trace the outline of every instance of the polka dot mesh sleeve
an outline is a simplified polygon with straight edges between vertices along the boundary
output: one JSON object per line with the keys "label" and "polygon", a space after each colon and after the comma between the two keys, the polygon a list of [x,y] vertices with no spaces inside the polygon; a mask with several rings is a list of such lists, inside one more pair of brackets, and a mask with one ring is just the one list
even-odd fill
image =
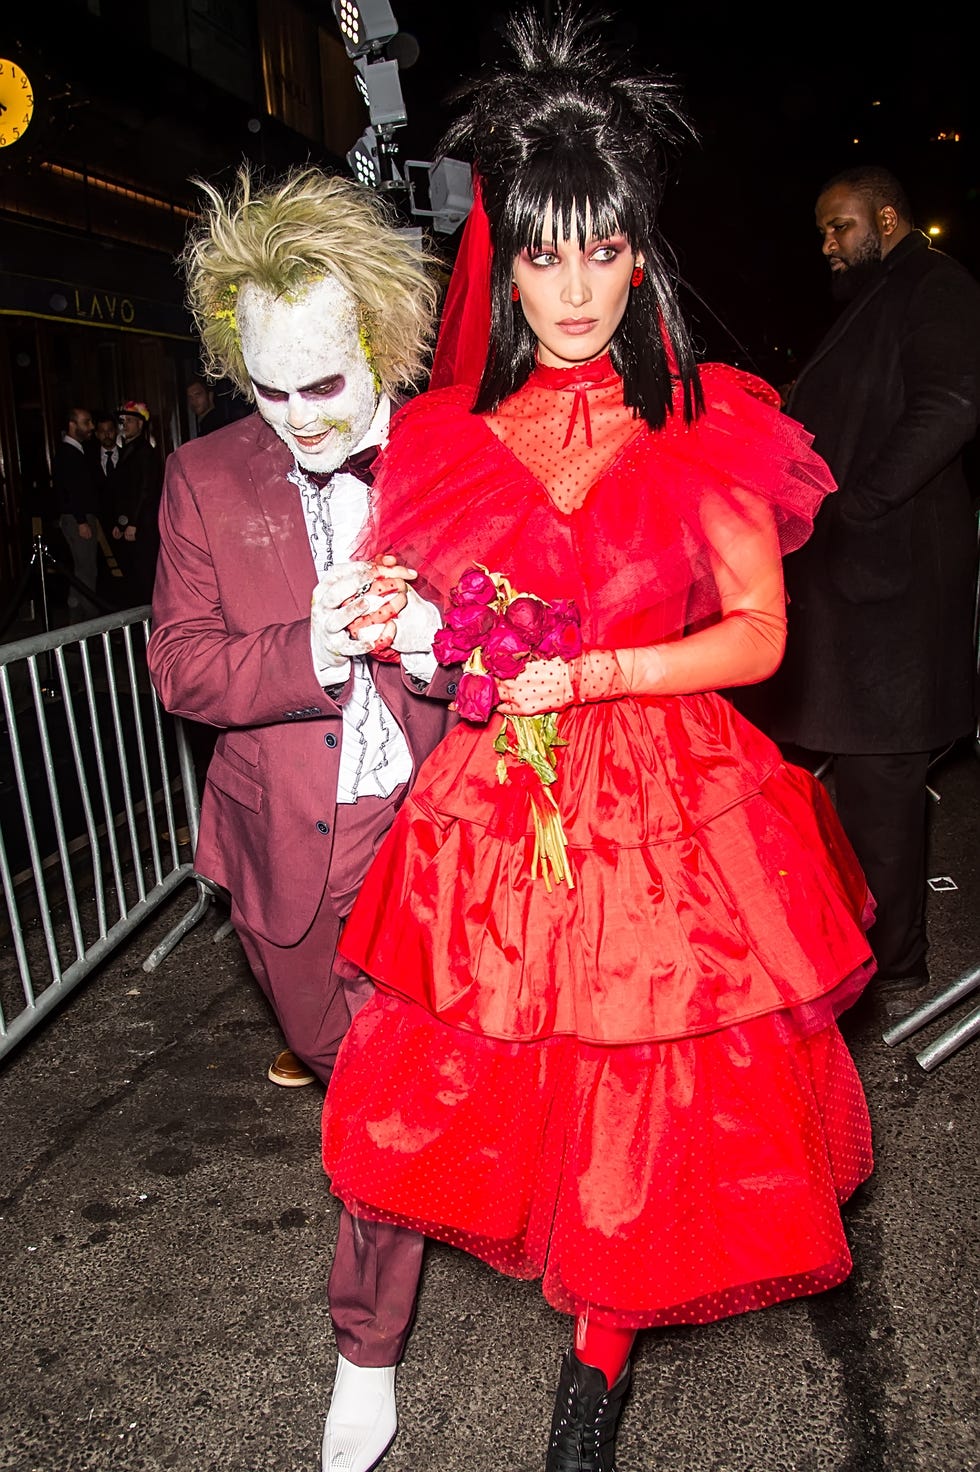
{"label": "polka dot mesh sleeve", "polygon": [[561,710],[568,706],[631,696],[673,696],[726,688],[764,679],[778,666],[784,645],[785,617],[763,610],[736,609],[724,616],[719,623],[673,643],[616,650],[591,649],[576,660],[530,661],[515,679],[498,681],[499,709],[504,714],[528,715]]}

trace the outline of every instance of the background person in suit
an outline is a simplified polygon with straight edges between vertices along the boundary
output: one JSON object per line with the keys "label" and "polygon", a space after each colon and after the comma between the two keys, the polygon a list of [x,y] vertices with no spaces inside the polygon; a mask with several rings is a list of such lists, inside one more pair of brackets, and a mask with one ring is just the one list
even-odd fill
{"label": "background person in suit", "polygon": [[114,411],[100,410],[95,413],[95,432],[87,446],[98,491],[99,503],[99,525],[97,529],[100,549],[103,554],[98,570],[98,586],[104,611],[122,606],[122,572],[116,554],[119,549],[111,537],[113,518],[112,482],[120,459],[118,415]]}
{"label": "background person in suit", "polygon": [[[326,1085],[351,1017],[374,988],[355,968],[334,967],[337,943],[361,881],[420,763],[452,723],[446,704],[456,685],[430,652],[440,615],[411,588],[411,570],[350,560],[370,519],[370,466],[387,435],[393,391],[420,376],[436,300],[423,255],[392,223],[378,197],[347,180],[307,168],[256,194],[245,172],[229,201],[205,184],[209,207],[185,254],[189,293],[210,372],[226,375],[257,403],[258,412],[181,447],[167,462],[149,661],[153,679],[167,709],[220,729],[204,790],[196,867],[229,891],[234,924],[254,973],[276,1013],[290,1050]],[[356,1221],[344,1213],[330,1278],[330,1305],[341,1357],[323,1447],[323,1471],[366,1472],[394,1434],[394,1373],[412,1322],[423,1238],[398,1227]]]}
{"label": "background person in suit", "polygon": [[117,411],[120,441],[117,465],[107,481],[111,511],[113,549],[123,574],[121,594],[123,607],[135,607],[150,602],[159,545],[158,520],[163,473],[160,455],[147,436],[151,410],[142,401],[126,400]]}
{"label": "background person in suit", "polygon": [[836,807],[877,900],[877,919],[870,936],[879,968],[875,986],[891,1012],[911,1010],[914,992],[928,984],[926,920],[926,770],[935,753],[974,729],[975,673],[972,635],[977,531],[963,460],[980,415],[980,285],[914,227],[911,207],[902,184],[883,167],[851,168],[825,183],[816,202],[816,219],[835,297],[845,308],[795,380],[785,410],[814,434],[814,449],[827,461],[840,487],[820,509],[811,540],[787,559],[788,631],[784,663],[769,682],[739,694],[736,704],[778,741],[833,756]]}
{"label": "background person in suit", "polygon": [[186,394],[189,409],[196,417],[196,437],[200,437],[222,427],[227,421],[217,404],[213,387],[200,378],[191,379],[187,387]]}
{"label": "background person in suit", "polygon": [[87,448],[95,429],[90,410],[74,406],[69,410],[60,442],[56,450],[52,467],[52,483],[60,528],[71,558],[74,584],[69,584],[67,598],[69,618],[72,622],[95,617],[98,612],[97,605],[85,596],[85,588],[94,592],[96,587],[98,547],[96,525],[99,508],[99,490]]}
{"label": "background person in suit", "polygon": [[95,417],[95,433],[89,447],[94,456],[97,471],[103,482],[109,478],[118,465],[119,456],[118,437],[118,415],[101,410]]}

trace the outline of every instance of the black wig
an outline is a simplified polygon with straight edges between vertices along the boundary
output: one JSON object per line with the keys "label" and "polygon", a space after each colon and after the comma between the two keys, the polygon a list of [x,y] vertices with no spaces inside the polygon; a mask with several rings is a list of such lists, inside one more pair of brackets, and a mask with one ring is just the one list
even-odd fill
{"label": "black wig", "polygon": [[469,149],[480,181],[493,244],[490,345],[474,411],[489,412],[527,380],[535,363],[536,342],[520,308],[511,300],[512,262],[523,249],[538,250],[550,208],[559,231],[584,247],[587,216],[593,235],[621,232],[644,259],[644,281],[630,291],[626,311],[609,347],[613,362],[624,381],[624,401],[653,428],[662,427],[672,406],[673,374],[681,380],[685,421],[692,421],[704,407],[693,346],[678,303],[668,252],[656,226],[665,173],[664,149],[690,130],[672,83],[660,74],[620,77],[592,33],[606,15],[586,16],[572,3],[557,7],[557,18],[548,25],[529,12],[511,17],[506,33],[514,59],[460,90],[469,110],[448,132],[444,150]]}

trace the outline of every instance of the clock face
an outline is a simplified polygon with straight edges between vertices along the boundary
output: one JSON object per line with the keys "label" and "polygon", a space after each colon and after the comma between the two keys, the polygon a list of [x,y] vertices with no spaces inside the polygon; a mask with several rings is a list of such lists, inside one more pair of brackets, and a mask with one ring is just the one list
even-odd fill
{"label": "clock face", "polygon": [[18,63],[0,57],[0,148],[14,144],[23,136],[32,118],[34,104],[32,83]]}

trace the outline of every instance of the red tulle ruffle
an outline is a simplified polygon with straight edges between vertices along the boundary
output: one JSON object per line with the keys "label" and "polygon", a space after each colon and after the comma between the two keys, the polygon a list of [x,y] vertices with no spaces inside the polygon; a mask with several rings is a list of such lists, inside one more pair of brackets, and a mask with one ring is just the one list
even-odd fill
{"label": "red tulle ruffle", "polygon": [[[718,613],[715,557],[737,566],[739,529],[754,535],[760,515],[772,516],[783,555],[805,541],[820,503],[834,485],[824,462],[810,450],[811,436],[773,406],[774,392],[759,380],[720,364],[701,369],[708,410],[694,425],[685,425],[678,409],[661,432],[652,432],[623,408],[621,384],[605,358],[599,383],[592,364],[577,370],[541,370],[500,410],[501,433],[508,433],[506,416],[523,416],[531,430],[564,435],[577,395],[586,393],[592,439],[606,433],[611,451],[577,509],[561,515],[541,476],[533,474],[484,419],[469,412],[470,390],[454,388],[422,395],[398,412],[375,484],[374,515],[362,551],[392,551],[418,569],[425,587],[444,600],[462,572],[475,563],[506,573],[515,587],[551,601],[589,591],[581,609],[586,647],[661,642]],[[581,462],[581,423],[568,460]],[[723,530],[712,544],[710,519]],[[550,462],[560,469],[560,440]]]}

